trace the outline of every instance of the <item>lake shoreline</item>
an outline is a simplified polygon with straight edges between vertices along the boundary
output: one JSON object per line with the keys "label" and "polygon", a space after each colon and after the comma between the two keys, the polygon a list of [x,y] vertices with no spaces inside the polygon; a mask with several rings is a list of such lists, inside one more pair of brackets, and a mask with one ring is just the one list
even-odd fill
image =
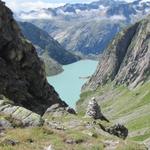
{"label": "lake shoreline", "polygon": [[91,60],[85,59],[87,60],[81,60],[71,64],[67,65],[63,65],[63,67],[64,71],[61,73],[57,75],[53,76],[47,77],[48,82],[53,86],[58,93],[61,99],[66,102],[69,106],[74,108],[76,107],[76,103],[79,99],[80,97],[81,89],[83,85],[90,77],[95,71],[99,61]]}

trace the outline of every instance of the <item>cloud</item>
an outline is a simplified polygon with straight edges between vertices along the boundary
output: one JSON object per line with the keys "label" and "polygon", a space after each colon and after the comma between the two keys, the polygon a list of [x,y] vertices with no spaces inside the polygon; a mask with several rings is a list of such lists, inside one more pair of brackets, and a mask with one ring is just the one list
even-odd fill
{"label": "cloud", "polygon": [[37,2],[33,1],[35,2],[32,1],[28,2],[30,1],[26,1],[20,0],[20,2],[17,0],[12,0],[14,1],[10,0],[2,0],[6,2],[6,5],[14,11],[16,12],[20,11],[24,11],[37,10],[44,8],[53,8],[65,5],[65,3],[53,3],[45,2],[41,0],[35,1]]}
{"label": "cloud", "polygon": [[33,19],[38,19],[36,18],[41,19],[52,19],[52,16],[49,14],[47,14],[43,12],[39,13],[41,14],[22,14],[18,17],[20,17],[20,19],[26,20],[30,19],[28,20]]}
{"label": "cloud", "polygon": [[112,20],[126,20],[126,18],[122,15],[114,15],[109,18]]}

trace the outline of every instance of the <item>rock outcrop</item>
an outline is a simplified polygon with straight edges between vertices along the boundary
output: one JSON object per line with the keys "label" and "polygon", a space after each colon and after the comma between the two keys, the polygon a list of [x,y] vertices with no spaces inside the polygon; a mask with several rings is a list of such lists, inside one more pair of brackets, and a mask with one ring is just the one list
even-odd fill
{"label": "rock outcrop", "polygon": [[150,72],[150,16],[148,16],[148,17],[119,33],[114,39],[105,51],[103,55],[100,59],[100,61],[96,71],[89,81],[85,84],[83,88],[84,90],[89,89],[96,89],[98,86],[103,85],[110,81],[115,81],[116,84],[124,84],[130,87],[131,88],[135,87],[139,84],[145,82],[143,81],[149,80]]}
{"label": "rock outcrop", "polygon": [[56,103],[60,103],[60,106],[67,107],[67,104],[60,99],[58,95],[55,91],[53,87],[48,84],[45,73],[45,68],[43,63],[38,57],[35,49],[31,43],[27,41],[21,33],[19,28],[14,19],[13,20],[13,15],[10,9],[6,7],[4,2],[0,1],[0,57],[0,93],[8,98],[12,101],[18,106],[24,107],[39,114],[43,114],[47,108]]}
{"label": "rock outcrop", "polygon": [[[23,107],[17,106],[12,102],[8,100],[6,99],[8,98],[3,97],[3,99],[0,99],[0,115],[4,116],[4,118],[1,118],[0,121],[0,127],[4,127],[5,128],[13,126],[14,127],[18,126],[20,127],[39,126],[43,125],[44,121],[41,116]],[[7,118],[6,120],[4,119]]]}
{"label": "rock outcrop", "polygon": [[96,101],[97,100],[93,97],[89,102],[87,109],[86,115],[84,116],[89,117],[90,117],[94,119],[99,119],[104,120],[108,122],[110,121],[107,119],[106,120],[106,116],[105,118],[101,111],[100,107]]}
{"label": "rock outcrop", "polygon": [[128,135],[128,129],[123,125],[119,124],[109,127],[104,127],[103,125],[99,124],[100,128],[104,131],[109,133],[110,134],[114,135],[123,139],[126,139]]}

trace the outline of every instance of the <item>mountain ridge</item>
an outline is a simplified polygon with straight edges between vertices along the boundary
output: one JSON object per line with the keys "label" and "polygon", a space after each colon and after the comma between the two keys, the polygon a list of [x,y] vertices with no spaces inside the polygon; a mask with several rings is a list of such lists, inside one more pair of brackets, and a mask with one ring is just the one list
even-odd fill
{"label": "mountain ridge", "polygon": [[139,83],[143,82],[149,78],[150,72],[149,73],[150,67],[150,57],[149,53],[150,47],[149,48],[150,20],[150,14],[149,16],[142,20],[142,21],[138,22],[132,26],[131,26],[118,34],[110,44],[106,50],[105,51],[100,61],[96,71],[89,81],[83,88],[83,89],[87,87],[94,89],[111,81],[113,81],[117,84],[125,84],[130,87],[132,88],[136,87]]}
{"label": "mountain ridge", "polygon": [[47,32],[42,30],[36,26],[30,23],[26,22],[19,22],[20,28],[21,26],[22,31],[25,36],[29,40],[36,46],[41,47],[37,49],[38,54],[42,56],[47,50],[47,55],[59,63],[63,65],[69,64],[75,62],[80,59],[79,57],[74,55],[70,52],[64,49],[58,42],[59,41],[54,40]]}
{"label": "mountain ridge", "polygon": [[[100,0],[100,1],[93,2],[89,4],[67,4],[64,6],[53,9],[45,9],[28,13],[21,13],[18,15],[21,18],[34,24],[40,28],[46,31],[55,39],[59,41],[62,46],[66,49],[70,51],[80,52],[85,55],[92,54],[98,54],[102,53],[109,43],[113,38],[122,28],[135,22],[150,12],[150,2],[145,2],[141,0],[129,3],[125,2],[117,1],[108,1],[110,0],[104,1]],[[40,18],[39,14],[45,14],[46,18]]]}

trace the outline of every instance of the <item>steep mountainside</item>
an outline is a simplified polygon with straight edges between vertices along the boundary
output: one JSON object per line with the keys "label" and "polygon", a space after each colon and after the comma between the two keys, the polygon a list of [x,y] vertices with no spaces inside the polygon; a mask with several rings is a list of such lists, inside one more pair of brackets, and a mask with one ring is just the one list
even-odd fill
{"label": "steep mountainside", "polygon": [[119,30],[120,32],[120,25],[116,21],[112,22],[114,21],[111,22],[106,19],[106,20],[97,19],[93,19],[93,20],[84,21],[80,21],[77,23],[71,25],[71,24],[69,25],[70,27],[66,29],[65,29],[58,33],[58,31],[54,36],[66,49],[75,51],[79,51],[83,54],[87,55],[91,53],[92,54],[98,54],[102,52],[106,47],[108,43],[115,35]]}
{"label": "steep mountainside", "polygon": [[80,59],[78,57],[74,55],[70,52],[66,51],[58,42],[51,37],[48,33],[44,31],[32,24],[27,22],[21,22],[19,23],[23,33],[27,39],[31,41],[34,45],[38,46],[40,48],[37,48],[39,55],[43,55],[45,53],[50,57],[59,63],[64,65],[67,64],[72,63]]}
{"label": "steep mountainside", "polygon": [[87,4],[67,4],[64,6],[53,9],[44,9],[37,11],[26,12],[22,12],[17,15],[18,18],[31,22],[49,33],[53,38],[57,40],[68,50],[78,51],[86,55],[91,53],[96,54],[102,53],[107,46],[109,42],[113,39],[114,35],[119,32],[121,28],[136,21],[144,16],[150,12],[150,2],[143,0],[139,0],[129,3],[124,1],[106,0],[101,0]]}
{"label": "steep mountainside", "polygon": [[54,103],[58,103],[63,106],[67,106],[59,97],[52,86],[49,85],[46,79],[45,68],[43,63],[38,57],[35,49],[32,44],[27,41],[22,35],[18,26],[14,20],[12,12],[6,7],[5,7],[4,3],[0,1],[0,38],[0,94],[5,96],[15,103],[17,105],[22,106],[40,114],[44,113],[46,109]]}
{"label": "steep mountainside", "polygon": [[[80,99],[77,103],[77,110],[80,114],[84,114],[89,100],[94,97],[100,105],[106,117],[112,122],[124,124],[128,128],[129,132],[128,140],[129,139],[137,142],[144,143],[149,149],[150,145],[150,110],[149,112],[150,104],[150,15],[148,17],[119,33],[105,51],[103,55],[100,59],[100,61],[96,71],[89,81],[84,85],[82,95],[81,93]],[[141,148],[135,148],[136,150]]]}
{"label": "steep mountainside", "polygon": [[125,30],[119,33],[116,37],[108,47],[101,58],[98,66],[96,71],[89,81],[85,86],[86,89],[90,88],[94,89],[101,85],[103,85],[110,81],[115,81],[116,84],[125,84],[131,88],[135,87],[140,83],[142,83],[148,80],[150,76],[150,16],[147,17],[147,18],[139,22]]}

